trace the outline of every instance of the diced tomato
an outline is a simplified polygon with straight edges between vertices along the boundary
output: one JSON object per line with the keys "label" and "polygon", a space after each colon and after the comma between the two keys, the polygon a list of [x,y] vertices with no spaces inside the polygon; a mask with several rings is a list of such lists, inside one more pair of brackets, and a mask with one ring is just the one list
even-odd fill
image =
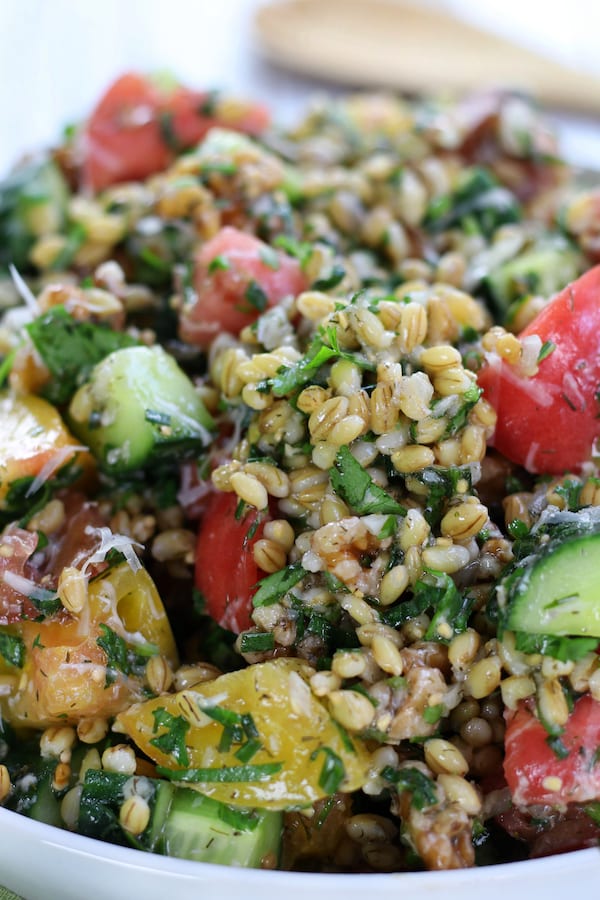
{"label": "diced tomato", "polygon": [[589,271],[558,294],[520,334],[521,339],[536,334],[552,350],[539,364],[538,372],[530,378],[520,376],[514,368],[498,358],[488,361],[479,374],[479,382],[484,389],[485,396],[497,411],[498,419],[492,443],[503,455],[532,472],[557,474],[578,470],[590,459],[594,443],[600,436],[600,426],[598,394],[600,382],[600,265]]}
{"label": "diced tomato", "polygon": [[180,324],[181,338],[187,342],[206,348],[215,336],[223,332],[236,335],[246,326],[250,324],[268,307],[275,305],[287,296],[298,294],[307,287],[307,280],[297,259],[275,250],[254,236],[227,225],[199,249],[195,262],[194,282],[197,298],[194,304],[184,310]]}
{"label": "diced tomato", "polygon": [[219,125],[251,134],[258,134],[269,125],[269,114],[262,105],[251,103],[221,103],[214,114],[210,101],[210,95],[178,86],[170,90],[160,87],[152,80],[135,73],[126,73],[116,80],[107,90],[92,113],[85,129],[83,143],[83,184],[98,192],[113,184],[131,180],[141,180],[166,168],[177,153],[192,146],[201,140],[211,127]]}
{"label": "diced tomato", "polygon": [[259,513],[253,509],[237,520],[235,516],[239,499],[233,493],[215,493],[208,502],[199,532],[196,555],[196,586],[204,597],[208,613],[219,625],[236,633],[251,627],[252,597],[256,584],[265,574],[256,564],[253,554],[253,546],[262,536],[265,519],[257,523]]}
{"label": "diced tomato", "polygon": [[[514,803],[518,806],[528,806],[534,804],[548,804],[552,806],[563,806],[568,803],[583,803],[600,798],[600,759],[596,757],[600,742],[600,702],[595,700],[589,694],[577,699],[560,739],[560,745],[554,749],[549,745],[547,731],[531,710],[524,703],[508,718],[505,740],[504,772]],[[567,754],[562,758],[561,748]]]}

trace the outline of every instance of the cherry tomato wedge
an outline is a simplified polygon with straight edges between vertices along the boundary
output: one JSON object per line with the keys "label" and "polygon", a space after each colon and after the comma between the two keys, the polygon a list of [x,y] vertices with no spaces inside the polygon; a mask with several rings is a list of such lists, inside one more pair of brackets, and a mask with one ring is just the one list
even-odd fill
{"label": "cherry tomato wedge", "polygon": [[131,72],[120,76],[107,90],[95,108],[85,128],[83,140],[83,165],[82,178],[84,186],[99,191],[119,182],[143,179],[166,168],[177,153],[198,143],[212,126],[218,125],[255,135],[264,130],[269,123],[269,114],[264,106],[254,103],[212,103],[210,94],[178,86],[169,90],[141,75]]}
{"label": "cherry tomato wedge", "polygon": [[297,295],[309,285],[298,260],[282,252],[275,250],[254,236],[227,225],[200,249],[195,260],[194,283],[197,299],[195,303],[184,311],[180,325],[181,336],[185,341],[206,348],[217,334],[226,332],[236,335],[246,326],[250,324],[267,308],[275,305],[288,295]]}
{"label": "cherry tomato wedge", "polygon": [[537,334],[550,352],[540,361],[538,371],[533,377],[523,377],[512,367],[497,357],[490,359],[478,375],[486,397],[496,410],[498,417],[493,443],[502,454],[532,472],[557,474],[577,470],[591,458],[593,445],[600,435],[598,392],[600,383],[600,266],[592,269],[559,293],[520,334],[521,338]]}
{"label": "cherry tomato wedge", "polygon": [[557,744],[553,748],[548,741],[548,733],[542,724],[524,703],[507,721],[504,768],[506,779],[516,806],[548,804],[561,807],[570,802],[582,803],[600,798],[600,759],[596,758],[600,743],[600,702],[595,700],[588,694],[577,700]]}
{"label": "cherry tomato wedge", "polygon": [[236,633],[251,627],[252,597],[256,584],[265,574],[254,561],[253,546],[261,538],[266,518],[258,521],[259,513],[255,510],[251,510],[236,520],[236,510],[239,502],[237,496],[231,493],[214,493],[209,501],[203,516],[198,538],[196,554],[196,586],[205,599],[207,612],[219,625]]}

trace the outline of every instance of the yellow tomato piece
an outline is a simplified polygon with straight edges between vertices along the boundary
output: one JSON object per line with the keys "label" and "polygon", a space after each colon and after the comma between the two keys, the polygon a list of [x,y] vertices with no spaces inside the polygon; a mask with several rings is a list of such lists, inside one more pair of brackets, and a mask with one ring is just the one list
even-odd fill
{"label": "yellow tomato piece", "polygon": [[6,495],[15,481],[24,477],[51,477],[59,469],[77,457],[80,465],[88,470],[92,464],[92,455],[78,449],[79,443],[67,429],[58,412],[50,403],[34,395],[17,395],[11,392],[0,395],[0,509],[5,507]]}
{"label": "yellow tomato piece", "polygon": [[[211,682],[199,684],[185,691],[133,705],[118,716],[117,723],[145,753],[159,765],[173,769],[202,769],[223,770],[222,775],[228,778],[227,768],[249,766],[237,782],[207,780],[186,781],[187,785],[222,802],[271,809],[309,805],[335,791],[352,792],[366,782],[369,755],[362,742],[343,733],[332,719],[324,703],[313,694],[308,680],[314,670],[301,659],[279,658],[223,675]],[[203,712],[209,707],[241,716],[249,714],[256,729],[256,752],[246,761],[240,748],[251,738],[252,729],[236,737],[227,750],[223,744],[224,725]],[[185,746],[168,749],[169,730],[178,723],[178,733],[185,732]],[[339,784],[333,784],[326,774],[332,765],[339,777]],[[271,770],[255,768],[266,766]]]}
{"label": "yellow tomato piece", "polygon": [[144,568],[134,572],[126,562],[89,584],[88,602],[82,614],[75,616],[62,610],[52,617],[39,622],[24,621],[17,626],[25,644],[26,660],[15,689],[1,702],[2,716],[14,726],[46,727],[56,723],[76,723],[83,718],[112,716],[143,696],[144,675],[110,671],[106,672],[110,662],[98,639],[104,636],[102,624],[107,626],[127,643],[128,648],[153,645],[175,668],[178,664],[176,647],[167,616],[153,581]]}

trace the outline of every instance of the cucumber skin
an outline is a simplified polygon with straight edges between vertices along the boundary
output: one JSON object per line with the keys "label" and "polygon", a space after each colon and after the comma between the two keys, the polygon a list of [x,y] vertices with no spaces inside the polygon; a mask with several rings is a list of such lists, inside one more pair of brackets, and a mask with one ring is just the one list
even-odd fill
{"label": "cucumber skin", "polygon": [[542,242],[511,260],[502,264],[488,274],[484,280],[495,313],[503,320],[508,316],[510,305],[524,295],[519,286],[519,282],[524,284],[534,275],[538,281],[534,292],[544,296],[551,296],[577,277],[582,272],[583,260],[578,251],[562,240]]}
{"label": "cucumber skin", "polygon": [[[162,456],[201,449],[209,443],[214,422],[204,406],[192,383],[173,358],[160,347],[135,346],[118,350],[110,354],[93,368],[88,382],[78,390],[71,401],[69,421],[73,431],[89,448],[103,470],[115,474],[141,469]],[[92,416],[85,422],[79,421],[72,413],[83,403],[92,409]],[[162,416],[169,423],[154,421]]]}
{"label": "cucumber skin", "polygon": [[[600,532],[593,532],[573,536],[561,541],[550,541],[545,549],[523,561],[507,576],[502,585],[505,595],[503,626],[511,631],[562,636],[600,637]],[[556,576],[564,577],[561,564],[567,567],[566,580],[556,583]],[[550,584],[547,576],[552,576]]]}

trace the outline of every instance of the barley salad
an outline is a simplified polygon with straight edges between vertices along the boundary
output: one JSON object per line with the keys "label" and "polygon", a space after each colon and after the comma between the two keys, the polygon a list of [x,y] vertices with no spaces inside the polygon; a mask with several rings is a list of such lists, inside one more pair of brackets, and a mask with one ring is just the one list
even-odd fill
{"label": "barley salad", "polygon": [[498,91],[449,102],[364,94],[315,102],[294,128],[277,128],[261,105],[128,72],[111,85],[86,121],[68,129],[57,147],[20,163],[0,186],[1,325],[0,564],[0,797],[7,808],[72,831],[151,852],[227,865],[327,872],[386,872],[461,868],[553,854],[596,845],[600,834],[600,667],[598,407],[600,368],[600,194],[579,189],[539,111],[527,98]]}

